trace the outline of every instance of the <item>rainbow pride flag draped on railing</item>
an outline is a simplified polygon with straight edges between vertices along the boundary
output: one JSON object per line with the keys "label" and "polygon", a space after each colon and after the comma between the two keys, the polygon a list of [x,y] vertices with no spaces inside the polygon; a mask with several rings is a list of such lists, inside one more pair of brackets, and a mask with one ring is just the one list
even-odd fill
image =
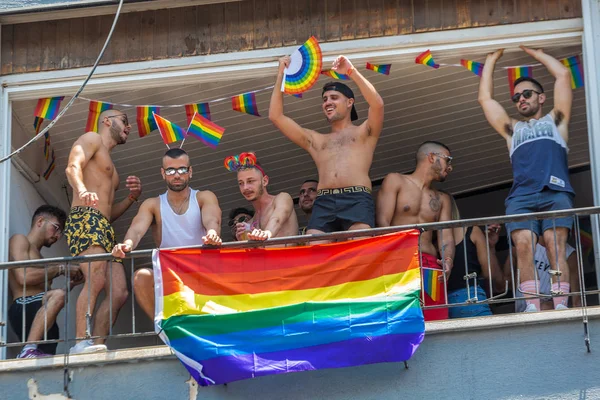
{"label": "rainbow pride flag draped on railing", "polygon": [[219,384],[256,377],[292,372],[354,366],[373,363],[406,361],[413,355],[424,336],[423,314],[419,304],[420,279],[418,259],[418,231],[407,231],[389,235],[346,242],[309,246],[233,250],[203,249],[155,250],[153,256],[155,278],[156,312],[155,316],[156,330],[200,385]]}

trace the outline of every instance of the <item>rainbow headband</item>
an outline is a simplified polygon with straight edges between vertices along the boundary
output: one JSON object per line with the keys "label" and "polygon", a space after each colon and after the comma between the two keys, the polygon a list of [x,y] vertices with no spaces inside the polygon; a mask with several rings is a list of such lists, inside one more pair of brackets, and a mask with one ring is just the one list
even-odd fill
{"label": "rainbow headband", "polygon": [[257,159],[255,154],[251,152],[244,152],[234,156],[229,156],[224,159],[224,165],[227,170],[231,172],[237,172],[241,170],[249,168],[253,168],[258,169],[265,177],[266,174],[260,165],[257,164]]}

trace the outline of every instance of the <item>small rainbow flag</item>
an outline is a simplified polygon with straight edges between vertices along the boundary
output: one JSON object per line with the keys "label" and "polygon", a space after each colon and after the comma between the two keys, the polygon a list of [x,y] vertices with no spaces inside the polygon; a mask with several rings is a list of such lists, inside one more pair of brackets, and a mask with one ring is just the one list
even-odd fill
{"label": "small rainbow flag", "polygon": [[461,59],[460,61],[461,65],[481,78],[484,65],[485,64],[469,60]]}
{"label": "small rainbow flag", "polygon": [[190,124],[196,113],[201,114],[205,119],[211,120],[211,116],[210,112],[209,103],[199,103],[195,104],[189,104],[185,105],[188,126]]}
{"label": "small rainbow flag", "polygon": [[511,98],[514,93],[514,82],[518,79],[522,77],[532,77],[532,66],[524,66],[522,67],[518,67],[508,68],[508,76]]}
{"label": "small rainbow flag", "polygon": [[232,97],[232,106],[233,110],[252,115],[258,116],[260,117],[257,106],[255,94],[254,92],[249,92]]}
{"label": "small rainbow flag", "polygon": [[59,112],[61,102],[64,98],[64,96],[59,97],[43,98],[38,100],[38,102],[34,112],[34,116],[46,119],[53,120]]}
{"label": "small rainbow flag", "polygon": [[48,130],[44,135],[45,139],[44,144],[44,154],[46,161],[48,161],[50,154],[50,138]]}
{"label": "small rainbow flag", "polygon": [[154,118],[155,124],[160,133],[163,140],[167,145],[174,142],[182,140],[185,138],[185,133],[184,129],[164,118],[153,112],[152,114]]}
{"label": "small rainbow flag", "polygon": [[336,71],[329,69],[330,70],[325,70],[321,71],[321,74],[332,78],[338,80],[348,80],[350,79],[348,75],[337,73]]}
{"label": "small rainbow flag", "polygon": [[54,150],[52,150],[52,154],[51,161],[46,170],[43,174],[45,180],[48,180],[54,170],[56,166],[56,163]]}
{"label": "small rainbow flag", "polygon": [[571,72],[571,84],[572,90],[584,86],[584,71],[582,62],[580,56],[576,55],[560,60]]}
{"label": "small rainbow flag", "polygon": [[426,293],[430,296],[432,300],[436,302],[440,300],[440,297],[443,292],[442,288],[443,282],[439,280],[442,272],[441,270],[426,268],[422,268],[423,282],[423,286]]}
{"label": "small rainbow flag", "polygon": [[89,104],[89,110],[88,119],[86,125],[86,132],[98,132],[98,121],[99,117],[102,112],[113,108],[113,104],[109,103],[91,100]]}
{"label": "small rainbow flag", "polygon": [[368,62],[366,64],[366,68],[375,72],[382,73],[380,74],[388,75],[390,74],[391,64],[372,64]]}
{"label": "small rainbow flag", "polygon": [[153,119],[153,114],[159,115],[160,107],[156,106],[137,106],[137,115],[136,119],[138,127],[138,131],[139,137],[144,137],[150,133],[158,128],[154,117]]}
{"label": "small rainbow flag", "polygon": [[188,128],[186,136],[190,134],[197,138],[206,145],[214,149],[216,148],[220,141],[225,130],[225,129],[199,114],[196,112]]}
{"label": "small rainbow flag", "polygon": [[33,125],[35,132],[36,136],[38,134],[41,128],[44,119],[37,116],[35,116]]}
{"label": "small rainbow flag", "polygon": [[434,61],[431,53],[430,50],[426,50],[426,51],[422,53],[418,56],[416,57],[415,61],[417,64],[421,64],[429,66],[435,69],[439,68],[439,64],[436,64]]}
{"label": "small rainbow flag", "polygon": [[356,366],[375,363],[405,361],[411,358],[424,338],[424,320],[419,301],[420,281],[418,254],[419,231],[413,230],[371,238],[321,245],[238,250],[234,249],[158,249],[153,251],[153,267],[155,279],[155,327],[161,338],[173,351],[194,379],[203,386],[286,373]]}

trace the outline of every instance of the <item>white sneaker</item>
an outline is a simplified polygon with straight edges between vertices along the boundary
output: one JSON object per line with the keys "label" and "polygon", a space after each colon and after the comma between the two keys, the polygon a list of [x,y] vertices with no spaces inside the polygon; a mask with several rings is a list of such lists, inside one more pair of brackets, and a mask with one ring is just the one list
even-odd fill
{"label": "white sneaker", "polygon": [[528,304],[524,312],[538,312],[538,310],[535,304],[531,303],[529,304]]}
{"label": "white sneaker", "polygon": [[561,303],[559,303],[555,308],[555,310],[564,310],[568,309],[568,307]]}
{"label": "white sneaker", "polygon": [[77,354],[94,353],[99,352],[103,352],[107,351],[107,347],[103,344],[94,345],[93,341],[91,340],[85,340],[78,343],[70,349],[70,355]]}

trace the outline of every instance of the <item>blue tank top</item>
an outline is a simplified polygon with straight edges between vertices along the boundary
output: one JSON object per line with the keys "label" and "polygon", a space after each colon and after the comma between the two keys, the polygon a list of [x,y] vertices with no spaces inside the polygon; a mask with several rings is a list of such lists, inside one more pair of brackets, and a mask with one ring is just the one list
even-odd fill
{"label": "blue tank top", "polygon": [[510,152],[513,174],[513,185],[506,201],[514,197],[539,193],[546,188],[557,191],[565,191],[574,195],[574,191],[570,184],[567,158],[568,148],[566,143],[558,131],[557,127],[551,114],[547,114],[538,120],[520,121],[515,124]]}

